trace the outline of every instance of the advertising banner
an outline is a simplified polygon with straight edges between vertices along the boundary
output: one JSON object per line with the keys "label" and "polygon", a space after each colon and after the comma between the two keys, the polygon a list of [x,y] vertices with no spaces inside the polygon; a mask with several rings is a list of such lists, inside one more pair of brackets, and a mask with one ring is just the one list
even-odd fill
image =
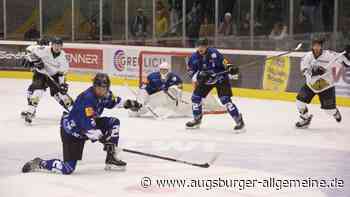
{"label": "advertising banner", "polygon": [[270,59],[265,61],[265,67],[263,79],[263,89],[268,90],[276,91],[278,92],[282,92],[286,91],[288,83],[290,67],[290,64],[289,57],[284,56],[286,57],[278,57]]}
{"label": "advertising banner", "polygon": [[333,70],[333,75],[335,84],[336,92],[337,96],[349,97],[350,99],[350,68],[347,68],[343,66],[341,67],[334,67]]}
{"label": "advertising banner", "polygon": [[102,70],[103,68],[103,51],[99,49],[91,49],[71,48],[63,48],[66,53],[67,60],[69,61],[70,67],[71,68],[81,69],[85,69]]}
{"label": "advertising banner", "polygon": [[28,45],[0,45],[0,70],[28,70],[21,65],[21,61],[23,57],[25,54],[25,50],[27,46]]}
{"label": "advertising banner", "polygon": [[139,75],[139,65],[138,60],[139,50],[135,49],[118,48],[116,49],[112,49],[108,51],[107,60],[107,64],[106,71],[111,74],[115,76],[122,77],[129,79],[137,79]]}

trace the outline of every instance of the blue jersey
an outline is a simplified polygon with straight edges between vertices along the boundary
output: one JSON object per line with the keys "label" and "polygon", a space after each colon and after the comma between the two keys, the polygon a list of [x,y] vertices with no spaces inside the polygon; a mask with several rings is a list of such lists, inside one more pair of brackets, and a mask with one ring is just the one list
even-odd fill
{"label": "blue jersey", "polygon": [[167,90],[170,86],[182,84],[182,82],[181,78],[177,75],[171,72],[169,72],[165,80],[161,79],[161,77],[160,72],[154,72],[150,74],[149,74],[147,78],[147,83],[145,87],[146,90],[149,95],[150,95],[163,90]]}
{"label": "blue jersey", "polygon": [[[188,64],[188,71],[191,77],[192,77],[200,71],[207,71],[211,73],[217,73],[225,71],[224,57],[223,56],[217,49],[213,48],[208,48],[207,51],[206,55],[202,56],[197,52],[193,53],[190,58]],[[225,75],[220,75],[216,78],[218,82],[222,81],[223,79],[228,78],[228,74],[223,74]]]}
{"label": "blue jersey", "polygon": [[93,87],[90,87],[79,95],[74,103],[72,110],[66,115],[62,117],[61,125],[67,133],[75,137],[84,139],[86,131],[93,129],[97,129],[96,124],[94,118],[99,117],[103,112],[104,108],[110,109],[115,107],[122,102],[120,97],[115,97],[110,90],[105,97],[99,98],[96,97],[93,91]]}

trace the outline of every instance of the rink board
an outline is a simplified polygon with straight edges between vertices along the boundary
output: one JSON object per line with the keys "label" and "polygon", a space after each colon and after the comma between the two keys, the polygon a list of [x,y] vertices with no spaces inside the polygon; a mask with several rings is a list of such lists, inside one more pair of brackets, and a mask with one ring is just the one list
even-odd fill
{"label": "rink board", "polygon": [[[255,89],[237,88],[233,88],[234,96],[252,98],[275,100],[290,101],[294,102],[296,97],[296,93],[292,92],[278,92],[263,90]],[[32,73],[23,71],[0,71],[0,78],[10,78],[29,79],[32,77]],[[93,74],[79,74],[69,73],[67,77],[68,77],[68,81],[87,82],[91,82]],[[138,80],[122,79],[123,78],[112,77],[111,80],[113,85],[124,85],[124,82],[127,82],[131,86],[138,86]],[[350,100],[349,98],[337,96],[337,105],[342,106],[350,107]],[[189,91],[191,89],[190,85],[185,85],[185,90]],[[315,97],[312,102],[319,104],[319,100]]]}

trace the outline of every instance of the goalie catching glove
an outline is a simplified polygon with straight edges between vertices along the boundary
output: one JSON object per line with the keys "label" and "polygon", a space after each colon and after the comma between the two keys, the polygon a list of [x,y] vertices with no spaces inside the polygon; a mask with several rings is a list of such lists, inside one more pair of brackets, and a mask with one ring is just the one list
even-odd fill
{"label": "goalie catching glove", "polygon": [[143,105],[139,103],[135,100],[132,100],[128,99],[124,102],[123,107],[126,109],[130,109],[131,111],[135,111],[135,112],[139,110],[142,106]]}

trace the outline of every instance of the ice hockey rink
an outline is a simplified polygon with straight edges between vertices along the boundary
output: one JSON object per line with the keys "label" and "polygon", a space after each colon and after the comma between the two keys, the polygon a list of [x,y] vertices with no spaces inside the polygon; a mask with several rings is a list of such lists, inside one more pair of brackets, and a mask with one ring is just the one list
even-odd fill
{"label": "ice hockey rink", "polygon": [[[290,102],[274,101],[240,98],[233,99],[243,114],[248,132],[239,134],[232,133],[234,124],[227,114],[205,116],[200,130],[186,130],[184,125],[188,118],[165,119],[161,121],[150,118],[129,118],[127,112],[122,109],[105,110],[104,115],[116,116],[121,120],[120,147],[167,156],[198,163],[204,163],[219,155],[210,168],[202,168],[121,152],[120,157],[128,163],[127,170],[122,172],[104,170],[105,153],[101,144],[87,142],[83,160],[78,163],[76,170],[72,175],[64,175],[41,172],[21,174],[21,166],[38,155],[44,159],[62,158],[59,131],[59,120],[63,110],[47,92],[41,100],[36,117],[31,126],[26,126],[19,114],[26,106],[26,90],[31,80],[9,79],[0,79],[0,112],[0,197],[28,197],[35,196],[66,197],[81,196],[85,197],[100,196],[117,196],[121,197],[138,196],[203,196],[272,197],[346,197],[350,196],[350,108],[339,107],[344,119],[338,123],[319,109],[319,105],[311,105],[310,109],[315,118],[308,130],[296,130],[293,125],[298,118],[294,103]],[[336,188],[285,188],[279,189],[259,186],[246,188],[192,187],[157,187],[156,179],[196,179],[200,180],[225,179],[266,179],[270,177],[281,179],[305,179],[309,178],[330,180],[336,178],[344,181],[344,186]],[[89,86],[89,83],[70,83],[69,93],[74,97]],[[133,98],[132,94],[124,86],[113,86],[112,91],[119,96]],[[146,189],[141,185],[142,177],[149,177],[152,185]]]}

